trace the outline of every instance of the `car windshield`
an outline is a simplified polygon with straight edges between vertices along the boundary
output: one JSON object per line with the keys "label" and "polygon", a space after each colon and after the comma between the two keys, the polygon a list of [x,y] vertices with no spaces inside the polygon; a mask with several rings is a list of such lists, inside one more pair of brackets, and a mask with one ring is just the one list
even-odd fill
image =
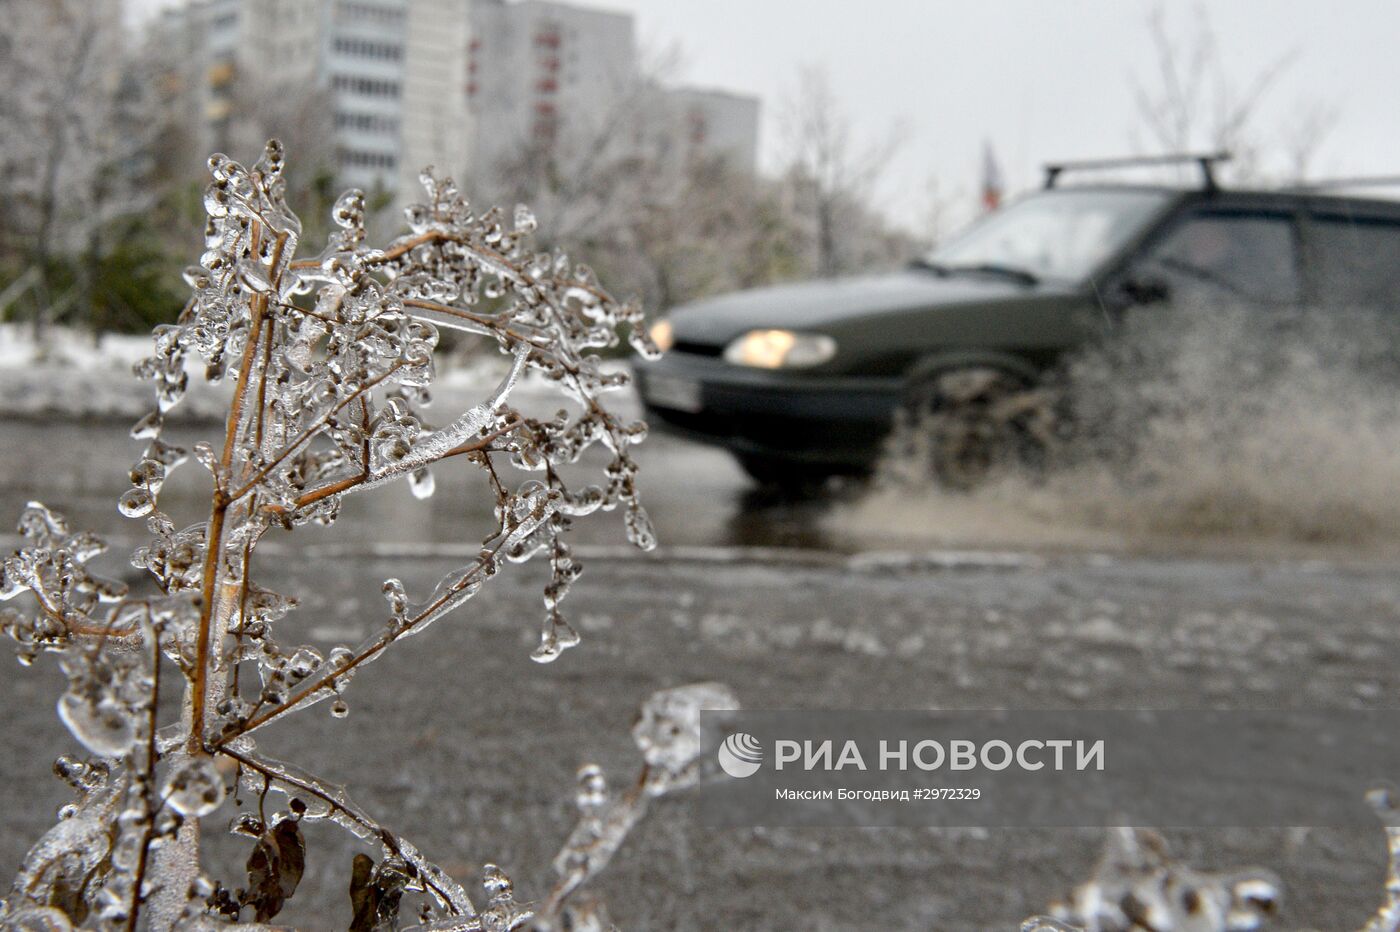
{"label": "car windshield", "polygon": [[990,215],[953,240],[929,254],[924,264],[946,272],[967,269],[1015,274],[1031,280],[1045,278],[1077,281],[1083,279],[1150,221],[1168,197],[1166,192],[1121,190],[1116,191],[1056,190],[1029,197]]}

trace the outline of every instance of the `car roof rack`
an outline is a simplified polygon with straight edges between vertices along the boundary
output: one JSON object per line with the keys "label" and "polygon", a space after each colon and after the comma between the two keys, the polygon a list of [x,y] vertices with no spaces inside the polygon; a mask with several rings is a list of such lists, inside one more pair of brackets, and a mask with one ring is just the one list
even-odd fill
{"label": "car roof rack", "polygon": [[1217,163],[1229,161],[1232,156],[1227,150],[1207,153],[1181,153],[1147,156],[1137,156],[1049,163],[1044,166],[1045,173],[1044,188],[1049,189],[1054,187],[1060,175],[1067,171],[1098,170],[1191,163],[1197,163],[1201,170],[1204,189],[1213,190],[1218,188],[1213,169]]}
{"label": "car roof rack", "polygon": [[1293,192],[1322,192],[1356,188],[1400,187],[1400,175],[1365,176],[1343,177],[1313,181],[1300,182],[1287,186],[1283,190]]}

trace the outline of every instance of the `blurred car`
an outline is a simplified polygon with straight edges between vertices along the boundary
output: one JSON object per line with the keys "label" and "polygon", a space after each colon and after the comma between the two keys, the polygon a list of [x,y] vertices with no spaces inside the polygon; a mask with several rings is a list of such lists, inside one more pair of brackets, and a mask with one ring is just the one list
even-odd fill
{"label": "blurred car", "polygon": [[[1035,386],[1064,354],[1093,339],[1130,306],[1186,299],[1268,305],[1395,305],[1400,297],[1400,203],[1312,190],[1247,191],[1221,189],[1211,169],[1223,156],[1192,156],[1048,166],[1045,188],[983,218],[950,242],[899,272],[739,291],[676,308],[651,330],[666,355],[637,367],[638,388],[653,422],[668,431],[727,448],[759,482],[792,483],[830,474],[869,472],[901,411],[923,424],[931,447],[930,468],[943,485],[970,488],[1007,457],[1025,457],[1043,446],[1053,417]],[[1187,160],[1198,161],[1205,182],[1198,188],[1103,184],[1059,186],[1065,170]]]}

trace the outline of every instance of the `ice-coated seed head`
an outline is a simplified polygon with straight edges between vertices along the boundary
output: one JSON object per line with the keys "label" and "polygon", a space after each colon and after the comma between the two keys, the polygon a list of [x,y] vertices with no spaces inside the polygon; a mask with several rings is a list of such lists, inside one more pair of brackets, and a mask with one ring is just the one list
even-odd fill
{"label": "ice-coated seed head", "polygon": [[489,897],[493,899],[505,895],[513,894],[513,883],[501,868],[494,864],[489,863],[483,866],[483,886]]}
{"label": "ice-coated seed head", "polygon": [[391,614],[397,618],[403,616],[407,609],[407,597],[403,582],[396,578],[391,578],[384,581],[382,588],[382,592],[389,606]]}
{"label": "ice-coated seed head", "polygon": [[739,702],[731,689],[721,683],[702,683],[656,692],[645,702],[632,734],[648,765],[667,774],[678,774],[692,763],[705,749],[701,713],[706,710],[727,711],[739,709]]}
{"label": "ice-coated seed head", "polygon": [[169,806],[177,812],[187,817],[198,818],[207,815],[219,807],[225,796],[226,788],[213,760],[205,755],[186,759],[174,766],[162,787],[162,794]]}
{"label": "ice-coated seed head", "polygon": [[608,799],[608,790],[604,772],[599,765],[590,763],[582,766],[577,773],[578,784],[576,803],[582,811],[591,812],[605,805]]}

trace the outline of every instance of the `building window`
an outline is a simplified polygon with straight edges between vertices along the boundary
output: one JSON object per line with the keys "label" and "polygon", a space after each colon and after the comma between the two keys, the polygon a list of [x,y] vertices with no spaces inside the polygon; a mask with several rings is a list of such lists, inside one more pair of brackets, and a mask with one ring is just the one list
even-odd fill
{"label": "building window", "polygon": [[397,98],[400,93],[400,86],[398,82],[350,75],[335,75],[332,80],[333,89],[366,96],[375,97]]}
{"label": "building window", "polygon": [[385,170],[393,170],[397,165],[397,157],[391,154],[353,149],[343,148],[337,151],[340,164],[343,168],[361,168]]}
{"label": "building window", "polygon": [[559,134],[559,118],[555,105],[547,101],[539,101],[534,106],[534,115],[531,127],[532,136],[535,144],[543,146],[552,146],[556,141]]}
{"label": "building window", "polygon": [[335,124],[337,129],[347,129],[373,133],[396,134],[399,129],[399,120],[395,117],[378,114],[360,113],[345,111],[338,111],[335,115]]}
{"label": "building window", "polygon": [[687,115],[687,119],[689,131],[689,140],[691,145],[698,148],[703,146],[708,136],[708,122],[703,112],[698,109],[691,109]]}
{"label": "building window", "polygon": [[402,23],[404,16],[404,10],[365,2],[347,2],[343,0],[339,5],[339,14],[349,21],[375,24],[385,26],[390,26]]}
{"label": "building window", "polygon": [[333,41],[333,47],[335,51],[346,55],[386,61],[401,61],[403,54],[402,46],[389,43],[382,43],[356,39],[338,38]]}

